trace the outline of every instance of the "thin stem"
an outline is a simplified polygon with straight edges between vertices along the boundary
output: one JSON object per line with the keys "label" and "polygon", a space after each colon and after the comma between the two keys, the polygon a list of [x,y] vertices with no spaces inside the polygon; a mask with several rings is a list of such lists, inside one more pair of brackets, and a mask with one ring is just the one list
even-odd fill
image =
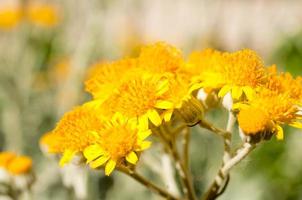
{"label": "thin stem", "polygon": [[153,192],[156,193],[166,199],[171,200],[179,200],[171,194],[169,193],[165,190],[155,185],[148,180],[143,177],[135,172],[135,171],[129,169],[125,167],[119,167],[118,170],[123,173],[134,179]]}
{"label": "thin stem", "polygon": [[184,190],[184,192],[187,196],[189,200],[196,200],[197,198],[193,187],[191,175],[189,172],[189,170],[185,168],[184,164],[182,163],[179,155],[176,148],[175,142],[172,142],[172,147],[170,148],[172,156],[174,159],[176,166],[176,170],[177,168],[180,177],[185,187]]}
{"label": "thin stem", "polygon": [[216,127],[212,124],[204,119],[200,120],[198,124],[203,128],[204,128],[212,132],[224,137],[225,135],[229,134],[229,132],[222,129]]}
{"label": "thin stem", "polygon": [[189,169],[189,150],[190,142],[191,132],[189,128],[188,127],[184,130],[183,143],[183,154],[184,166],[188,171]]}
{"label": "thin stem", "polygon": [[232,112],[229,111],[228,122],[227,121],[226,131],[224,137],[224,148],[223,163],[227,162],[231,157],[231,149],[232,139],[232,135],[231,133],[236,119]]}
{"label": "thin stem", "polygon": [[[242,146],[237,152],[235,156],[228,160],[220,169],[214,181],[202,199],[205,200],[214,200],[220,195],[223,193],[228,183],[229,175],[229,171],[242,160],[256,147],[254,144],[251,144],[247,142],[242,145]],[[224,187],[221,187],[223,183],[224,183]]]}

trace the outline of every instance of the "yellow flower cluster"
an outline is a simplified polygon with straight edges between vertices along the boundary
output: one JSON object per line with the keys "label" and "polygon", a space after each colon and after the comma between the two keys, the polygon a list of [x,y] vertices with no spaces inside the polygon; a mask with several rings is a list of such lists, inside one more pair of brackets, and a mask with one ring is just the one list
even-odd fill
{"label": "yellow flower cluster", "polygon": [[298,121],[301,119],[300,108],[302,97],[302,77],[293,78],[289,73],[282,73],[278,74],[276,66],[266,67],[260,57],[254,51],[246,49],[232,53],[218,51],[209,49],[203,51],[192,53],[189,58],[189,65],[194,73],[194,81],[204,88],[208,90],[216,90],[219,97],[223,97],[228,93],[230,93],[234,102],[233,110],[238,113],[238,119],[239,125],[244,134],[252,136],[260,134],[276,134],[278,139],[283,139],[283,130],[281,125],[287,124],[298,128],[302,128],[302,124]]}
{"label": "yellow flower cluster", "polygon": [[36,25],[46,27],[52,27],[58,24],[59,19],[59,15],[58,10],[55,6],[50,4],[40,3],[34,2],[36,3],[29,3],[24,6],[16,5],[4,5],[0,6],[0,28],[8,30],[13,28],[17,26],[22,20],[28,21],[33,24]]}
{"label": "yellow flower cluster", "polygon": [[13,175],[17,175],[26,174],[30,172],[32,168],[32,161],[29,157],[25,156],[18,156],[14,153],[10,152],[0,152],[0,168],[3,169]]}
{"label": "yellow flower cluster", "polygon": [[76,155],[83,156],[92,168],[105,167],[105,174],[109,175],[116,167],[134,165],[139,160],[140,152],[150,147],[150,142],[144,140],[150,135],[152,130],[166,123],[170,123],[174,118],[181,119],[189,126],[195,125],[202,119],[204,110],[202,102],[196,98],[197,90],[203,88],[207,92],[212,92],[222,99],[229,92],[234,102],[233,112],[237,113],[239,125],[244,134],[251,136],[261,133],[267,133],[276,134],[279,139],[283,138],[283,132],[280,125],[287,124],[301,128],[299,111],[302,94],[301,77],[294,79],[290,74],[278,74],[274,67],[265,67],[262,60],[254,51],[246,49],[232,53],[222,52],[210,49],[199,52],[193,52],[186,61],[180,50],[166,43],[159,42],[151,45],[144,46],[138,56],[134,58],[125,58],[117,61],[96,63],[90,70],[85,85],[86,90],[92,95],[93,99],[65,114],[53,131],[44,135],[41,140],[41,144],[48,152],[62,154],[61,165],[67,163]]}

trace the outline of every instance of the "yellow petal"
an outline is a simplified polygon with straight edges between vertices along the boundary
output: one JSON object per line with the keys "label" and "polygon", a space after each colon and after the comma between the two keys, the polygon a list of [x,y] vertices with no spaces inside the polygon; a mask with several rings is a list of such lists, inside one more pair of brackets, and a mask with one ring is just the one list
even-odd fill
{"label": "yellow petal", "polygon": [[246,86],[247,87],[243,87],[243,91],[245,94],[248,100],[252,100],[253,99],[255,95],[255,91],[250,87]]}
{"label": "yellow petal", "polygon": [[88,102],[83,105],[84,107],[93,108],[99,108],[102,104],[104,100],[96,99],[97,100],[93,100]]}
{"label": "yellow petal", "polygon": [[142,115],[144,116],[139,117],[138,121],[139,125],[139,129],[142,130],[147,130],[148,128],[148,116],[146,115]]}
{"label": "yellow petal", "polygon": [[75,155],[76,151],[69,150],[65,150],[67,151],[64,151],[62,158],[60,160],[59,164],[60,166],[64,166],[66,163],[70,162],[74,155]]}
{"label": "yellow petal", "polygon": [[125,119],[123,115],[119,112],[117,112],[117,114],[116,112],[112,118],[112,123],[116,125],[120,123],[120,124],[124,124],[125,123]]}
{"label": "yellow petal", "polygon": [[249,107],[249,105],[242,103],[238,102],[240,103],[235,103],[232,107],[233,111],[234,110],[240,109],[238,110]]}
{"label": "yellow petal", "polygon": [[276,124],[277,131],[276,136],[277,140],[283,140],[284,138],[283,128],[281,126],[277,125]]}
{"label": "yellow petal", "polygon": [[173,108],[173,103],[168,101],[160,100],[155,104],[156,109],[157,108],[162,109],[169,109]]}
{"label": "yellow petal", "polygon": [[190,94],[196,90],[202,88],[203,85],[200,83],[194,83],[189,89],[189,94]]}
{"label": "yellow petal", "polygon": [[165,80],[161,81],[160,85],[159,83],[156,89],[157,90],[156,95],[159,96],[163,94],[167,91],[168,91],[169,87],[169,83],[168,80]]}
{"label": "yellow petal", "polygon": [[229,92],[231,88],[230,85],[226,85],[224,86],[220,89],[220,90],[218,94],[218,97],[223,97]]}
{"label": "yellow petal", "polygon": [[89,131],[89,134],[93,135],[96,139],[99,139],[100,138],[99,134],[95,131]]}
{"label": "yellow petal", "polygon": [[235,99],[239,99],[241,97],[242,93],[243,92],[241,87],[235,86],[232,88],[232,98]]}
{"label": "yellow petal", "polygon": [[297,128],[302,129],[302,123],[300,122],[296,122],[298,121],[294,122],[293,122],[289,124],[291,126]]}
{"label": "yellow petal", "polygon": [[140,148],[136,150],[138,151],[142,151],[147,149],[150,148],[150,147],[152,143],[149,141],[142,141],[140,145]]}
{"label": "yellow petal", "polygon": [[150,133],[152,133],[150,129],[142,131],[137,132],[139,133],[138,134],[139,139],[144,140],[146,138],[150,135],[152,134]]}
{"label": "yellow petal", "polygon": [[150,119],[150,120],[155,126],[159,126],[161,124],[162,120],[157,111],[153,109],[151,110],[149,110],[147,114],[149,119]]}
{"label": "yellow petal", "polygon": [[163,113],[165,114],[163,115],[164,119],[165,122],[169,122],[171,119],[173,112],[173,110],[169,110]]}
{"label": "yellow petal", "polygon": [[108,176],[110,175],[115,168],[116,166],[116,161],[112,160],[109,160],[106,165],[105,168],[105,175]]}
{"label": "yellow petal", "polygon": [[136,153],[132,151],[133,152],[131,152],[126,156],[126,160],[130,163],[132,164],[136,164],[138,160],[138,158]]}
{"label": "yellow petal", "polygon": [[101,166],[108,161],[110,157],[108,156],[102,156],[100,157],[94,161],[93,160],[90,164],[90,167],[94,169],[99,167]]}
{"label": "yellow petal", "polygon": [[88,146],[88,147],[84,149],[83,154],[86,159],[87,159],[87,163],[92,161],[101,156],[105,153],[103,149],[101,149],[99,145],[92,145]]}

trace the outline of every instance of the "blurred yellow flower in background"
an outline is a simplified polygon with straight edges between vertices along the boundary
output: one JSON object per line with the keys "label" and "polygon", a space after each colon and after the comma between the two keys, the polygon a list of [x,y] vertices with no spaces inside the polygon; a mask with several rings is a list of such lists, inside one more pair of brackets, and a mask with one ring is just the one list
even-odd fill
{"label": "blurred yellow flower in background", "polygon": [[27,20],[32,24],[44,27],[52,27],[56,26],[59,22],[60,20],[60,16],[58,7],[53,4],[48,4],[40,2],[30,2],[23,5],[22,3],[14,5],[1,5],[0,8],[0,29],[6,30],[10,30],[14,28],[20,24],[22,22]]}
{"label": "blurred yellow flower in background", "polygon": [[21,22],[22,18],[22,8],[16,5],[6,5],[8,6],[3,5],[1,6],[0,7],[0,29],[9,30],[15,27]]}
{"label": "blurred yellow flower in background", "polygon": [[30,171],[32,167],[32,161],[29,157],[25,156],[18,156],[15,158],[8,164],[7,169],[10,173],[16,175],[20,174],[24,174],[30,172]]}
{"label": "blurred yellow flower in background", "polygon": [[12,152],[0,152],[0,167],[8,172],[13,175],[17,175],[26,174],[30,172],[32,168],[32,161],[30,157],[26,156],[19,156]]}
{"label": "blurred yellow flower in background", "polygon": [[51,4],[46,4],[34,2],[35,3],[29,3],[26,7],[25,13],[28,21],[36,25],[46,27],[53,27],[57,25],[60,19],[59,12],[57,7]]}

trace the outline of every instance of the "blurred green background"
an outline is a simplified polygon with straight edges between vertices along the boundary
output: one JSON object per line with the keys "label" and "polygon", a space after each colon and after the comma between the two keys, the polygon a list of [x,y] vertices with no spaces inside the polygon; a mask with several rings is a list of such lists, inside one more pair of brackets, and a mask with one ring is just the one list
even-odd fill
{"label": "blurred green background", "polygon": [[[71,0],[53,1],[36,1],[50,4],[56,8],[57,24],[44,26],[23,18],[15,26],[8,28],[0,27],[0,150],[9,150],[28,155],[33,158],[37,179],[33,189],[33,198],[41,200],[56,199],[77,199],[71,189],[63,185],[60,169],[55,158],[44,156],[39,147],[39,139],[42,134],[51,130],[64,112],[90,98],[84,91],[83,81],[88,66],[100,60],[111,60],[126,56],[136,55],[141,44],[148,43],[160,40],[170,43],[182,49],[186,55],[193,50],[209,47],[230,51],[246,48],[254,49],[263,57],[267,66],[276,63],[279,69],[297,75],[302,75],[302,1],[296,0],[287,1],[275,0],[266,1],[258,0],[252,1],[230,0],[221,1],[217,0],[169,0],[165,1],[157,0],[150,1],[146,0]],[[231,181],[221,200],[276,200],[287,200],[302,199],[302,136],[299,131],[286,128],[285,140],[280,142],[274,139],[263,144],[231,172]],[[223,149],[221,141],[216,136],[198,128],[194,128],[191,149],[191,167],[193,172],[196,191],[201,194],[213,179],[220,164]],[[160,199],[141,186],[118,172],[106,178],[101,171],[94,172],[89,171],[87,199],[125,200]],[[139,165],[139,171],[158,182],[156,171],[160,165],[160,148],[155,145]],[[223,111],[215,110],[207,115],[221,127],[225,126],[227,114]],[[0,10],[10,6],[20,5],[27,1],[0,0]],[[6,17],[0,13],[0,21]]]}

